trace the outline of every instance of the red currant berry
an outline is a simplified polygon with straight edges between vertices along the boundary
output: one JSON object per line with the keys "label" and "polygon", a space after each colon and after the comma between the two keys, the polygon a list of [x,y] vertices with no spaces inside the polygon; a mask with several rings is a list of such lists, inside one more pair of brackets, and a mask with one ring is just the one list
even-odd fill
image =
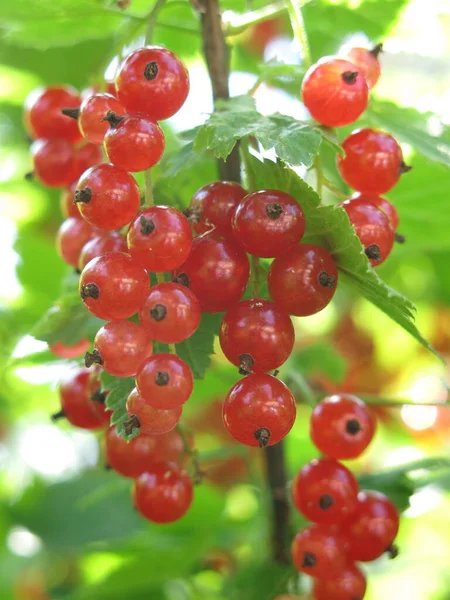
{"label": "red currant berry", "polygon": [[196,192],[193,197],[188,212],[190,220],[193,224],[194,231],[199,234],[205,233],[215,227],[216,231],[227,238],[232,237],[232,219],[237,207],[247,193],[238,183],[230,181],[219,181],[205,185]]}
{"label": "red currant berry", "polygon": [[109,252],[90,261],[82,271],[79,285],[80,295],[88,310],[97,317],[107,320],[117,320],[129,318],[140,310],[148,293],[149,285],[148,273],[135,263],[129,255],[119,252]]}
{"label": "red currant berry", "polygon": [[323,310],[329,303],[333,297],[337,286],[338,273],[336,264],[329,252],[321,247],[311,244],[301,244],[288,253],[275,259],[270,267],[268,277],[268,287],[270,295],[277,305],[289,314],[299,316],[308,316]]}
{"label": "red currant berry", "polygon": [[189,255],[192,247],[192,232],[188,220],[181,212],[174,208],[166,206],[152,206],[140,212],[131,223],[127,236],[129,252],[135,261],[149,271],[158,272],[170,271],[182,265]]}
{"label": "red currant berry", "polygon": [[327,527],[320,525],[312,525],[297,533],[293,541],[291,551],[294,564],[298,571],[302,572],[316,578],[325,579],[335,579],[344,569],[347,562],[347,548],[344,539]]}
{"label": "red currant berry", "polygon": [[251,299],[239,302],[226,313],[220,327],[219,338],[221,347],[228,360],[239,367],[242,374],[247,374],[251,372],[265,372],[275,370],[286,361],[292,351],[295,339],[294,329],[290,317],[272,302],[262,299]]}
{"label": "red currant berry", "polygon": [[151,288],[146,300],[139,314],[140,322],[152,339],[164,343],[179,343],[189,338],[197,329],[200,323],[201,313],[201,308],[198,300],[189,288],[175,283],[162,283]]}
{"label": "red currant berry", "polygon": [[373,88],[378,81],[381,73],[381,69],[379,59],[379,55],[382,50],[382,44],[377,44],[372,50],[356,47],[350,49],[346,58],[363,72],[365,78],[369,89]]}
{"label": "red currant berry", "polygon": [[399,514],[394,504],[384,494],[374,491],[363,491],[359,493],[357,507],[350,517],[342,524],[341,533],[349,543],[350,549],[350,559],[365,562],[375,560],[386,552],[393,551],[392,545],[399,530]]}
{"label": "red currant berry", "polygon": [[75,180],[82,176],[88,169],[97,165],[103,162],[103,155],[100,148],[98,146],[91,144],[84,144],[76,153],[76,159]]}
{"label": "red currant berry", "polygon": [[51,140],[38,139],[31,145],[31,150],[33,161],[33,172],[42,183],[50,187],[63,187],[69,185],[76,177],[76,154],[74,148],[66,141],[62,139],[49,139]]}
{"label": "red currant berry", "polygon": [[331,459],[323,458],[311,461],[297,474],[292,485],[292,496],[295,507],[309,520],[324,525],[337,525],[349,516],[355,510],[357,502],[358,484],[352,473],[343,465]]}
{"label": "red currant berry", "polygon": [[153,465],[150,469],[136,480],[133,491],[133,499],[137,510],[147,519],[156,523],[168,523],[176,521],[183,517],[190,507],[193,499],[193,483],[189,475],[175,464],[166,462]]}
{"label": "red currant berry", "polygon": [[129,419],[125,424],[125,429],[127,433],[131,433],[135,428],[139,429],[141,434],[152,435],[163,435],[174,429],[180,419],[182,412],[182,406],[177,406],[176,408],[165,410],[155,408],[148,403],[135,387],[128,397],[126,405]]}
{"label": "red currant berry", "polygon": [[276,444],[288,434],[294,424],[296,413],[296,405],[292,394],[285,384],[272,375],[264,374],[253,374],[245,377],[236,383],[229,392],[224,402],[223,409],[223,418],[224,424],[229,433],[238,441],[248,446],[263,447]]}
{"label": "red currant berry", "polygon": [[78,267],[81,271],[91,260],[108,252],[118,252],[127,253],[127,249],[126,238],[118,232],[112,231],[101,231],[100,234],[88,241],[83,247],[79,257]]}
{"label": "red currant berry", "polygon": [[313,593],[315,600],[363,600],[366,590],[367,582],[364,574],[355,564],[350,564],[333,579],[315,579],[313,585]]}
{"label": "red currant berry", "polygon": [[77,205],[74,203],[76,187],[77,187],[78,180],[75,180],[71,185],[61,192],[60,202],[60,206],[61,212],[64,218],[73,217],[78,217],[80,216]]}
{"label": "red currant berry", "polygon": [[387,133],[377,129],[366,128],[354,131],[345,139],[342,145],[346,156],[337,155],[337,164],[340,174],[350,187],[361,192],[376,194],[382,194],[387,192],[395,186],[401,174],[409,170],[403,161],[403,156],[401,148],[395,139]]}
{"label": "red currant berry", "polygon": [[353,202],[359,200],[363,203],[368,203],[372,204],[376,206],[385,213],[389,220],[395,232],[397,230],[399,223],[399,216],[397,211],[394,205],[389,201],[387,199],[377,195],[372,194],[360,193],[355,193],[349,200],[349,202]]}
{"label": "red currant berry", "polygon": [[367,447],[374,436],[376,423],[364,402],[355,396],[348,394],[337,394],[325,398],[315,407],[311,415],[310,430],[312,441],[321,452],[334,459],[350,459],[358,457]]}
{"label": "red currant berry", "polygon": [[242,296],[248,282],[250,270],[247,255],[231,240],[222,238],[217,232],[211,231],[194,239],[191,252],[186,262],[176,270],[176,281],[186,284],[198,298],[204,312],[211,313],[221,312],[233,306]]}
{"label": "red currant berry", "polygon": [[390,220],[386,214],[379,208],[372,203],[367,201],[363,198],[359,198],[355,200],[346,200],[340,205],[345,210],[354,229],[356,234],[364,247],[364,250],[372,266],[377,266],[384,262],[391,252],[395,241],[395,233]]}
{"label": "red currant berry", "polygon": [[70,217],[63,222],[58,230],[56,243],[58,253],[67,264],[78,267],[78,263],[81,252],[85,244],[97,234],[96,230],[88,223],[79,217]]}
{"label": "red currant berry", "polygon": [[182,62],[169,50],[155,46],[149,46],[138,49],[127,56],[119,69],[116,79],[117,96],[129,113],[141,113],[157,121],[169,118],[179,110],[186,100],[189,90],[189,80],[188,73]]}
{"label": "red currant berry", "polygon": [[288,252],[298,244],[303,236],[305,228],[305,221],[304,214],[300,206],[293,197],[283,192],[275,190],[263,190],[247,195],[237,208],[233,220],[233,230],[236,239],[246,252],[261,257],[272,258]]}
{"label": "red currant berry", "polygon": [[89,370],[82,368],[69,374],[60,384],[60,398],[62,411],[53,417],[55,418],[63,416],[74,426],[86,429],[97,429],[106,426],[109,422],[109,414],[105,409],[104,403],[91,399],[100,393],[100,387],[97,373],[90,373]]}
{"label": "red currant berry", "polygon": [[140,326],[133,322],[126,320],[120,320],[107,323],[97,333],[94,340],[94,349],[92,353],[86,352],[85,359],[86,368],[96,364],[102,365],[103,369],[110,374],[119,377],[129,377],[135,375],[139,367],[146,358],[152,355],[153,348],[152,343],[147,334]]}
{"label": "red currant berry", "polygon": [[27,129],[33,138],[56,138],[63,139],[73,144],[77,142],[81,139],[81,134],[79,130],[77,121],[66,116],[61,111],[65,108],[78,108],[81,102],[81,98],[76,90],[68,86],[54,86],[46,88],[35,90],[31,93],[25,101],[25,122]]}
{"label": "red currant berry", "polygon": [[106,118],[110,126],[104,137],[104,146],[107,156],[111,163],[127,171],[136,172],[145,170],[154,166],[161,159],[165,145],[165,140],[163,132],[157,123],[142,115],[128,115],[124,117],[109,112]]}
{"label": "red currant berry", "polygon": [[114,97],[117,97],[117,93],[116,86],[114,81],[107,81],[106,84],[106,90],[107,94],[109,94]]}
{"label": "red currant berry", "polygon": [[100,145],[103,143],[104,137],[108,129],[108,123],[102,120],[109,110],[119,115],[124,115],[126,111],[120,102],[114,96],[107,93],[89,95],[82,103],[80,108],[79,123],[79,127],[85,139],[92,144]]}
{"label": "red currant berry", "polygon": [[366,109],[368,102],[368,88],[363,72],[360,68],[349,61],[326,56],[308,70],[302,82],[302,94],[303,102],[313,118],[324,126],[331,127],[338,127],[347,125],[355,121]]}
{"label": "red currant berry", "polygon": [[193,378],[192,373],[189,367],[182,359],[175,355],[167,353],[159,353],[149,358],[140,365],[136,377],[136,385],[139,392],[148,404],[154,408],[164,410],[174,409],[183,405],[189,398],[193,389]]}
{"label": "red currant berry", "polygon": [[72,345],[67,345],[61,342],[57,342],[49,345],[49,350],[55,355],[59,357],[69,359],[78,357],[83,355],[87,351],[90,346],[90,342],[85,338],[84,338]]}
{"label": "red currant berry", "polygon": [[140,193],[138,185],[132,176],[125,171],[113,165],[107,164],[100,164],[85,172],[79,180],[75,194],[75,201],[78,205],[80,213],[86,221],[102,229],[109,230],[121,228],[129,223],[139,209],[140,203]]}

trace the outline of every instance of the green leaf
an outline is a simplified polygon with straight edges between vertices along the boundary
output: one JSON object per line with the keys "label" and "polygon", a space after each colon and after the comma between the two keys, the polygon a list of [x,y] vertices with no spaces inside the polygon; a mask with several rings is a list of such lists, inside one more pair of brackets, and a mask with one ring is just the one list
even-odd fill
{"label": "green leaf", "polygon": [[177,354],[189,365],[195,379],[203,379],[211,361],[211,356],[214,352],[214,338],[218,333],[223,314],[203,314],[200,325],[196,332],[188,339],[181,343],[176,345]]}
{"label": "green leaf", "polygon": [[265,117],[256,111],[254,100],[248,96],[240,96],[217,104],[217,111],[213,113],[205,124],[199,127],[194,142],[194,149],[198,151],[211,150],[217,158],[226,159],[233,149],[238,140],[246,136],[255,136],[266,151],[274,147],[279,158],[293,165],[304,165],[308,167],[312,165],[313,158],[317,154],[322,138],[319,132],[308,124],[298,121],[292,117],[276,113]]}
{"label": "green leaf", "polygon": [[110,375],[103,370],[100,375],[100,379],[102,387],[102,391],[109,391],[106,400],[106,407],[112,411],[111,420],[111,425],[117,425],[117,432],[129,441],[131,439],[139,434],[138,430],[134,431],[129,435],[125,434],[123,425],[127,421],[128,417],[126,407],[126,401],[130,393],[135,386],[135,381],[134,377],[121,378]]}

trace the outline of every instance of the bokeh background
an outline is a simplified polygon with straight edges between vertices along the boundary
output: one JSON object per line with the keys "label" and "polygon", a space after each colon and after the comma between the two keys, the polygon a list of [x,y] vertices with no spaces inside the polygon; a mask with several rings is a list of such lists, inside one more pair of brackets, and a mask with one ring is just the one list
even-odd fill
{"label": "bokeh background", "polygon": [[[55,358],[29,331],[55,301],[71,272],[55,252],[54,237],[61,220],[59,193],[23,179],[31,167],[29,144],[22,123],[23,101],[31,89],[44,84],[67,83],[83,89],[113,77],[119,54],[142,43],[144,26],[140,19],[151,7],[151,0],[133,0],[123,15],[115,2],[104,2],[104,18],[90,15],[88,0],[73,3],[73,13],[68,14],[67,4],[21,0],[0,8],[0,178],[0,597],[4,600],[88,599],[231,600],[272,599],[289,589],[307,599],[307,584],[287,569],[269,565],[268,520],[270,505],[259,454],[233,445],[220,423],[220,400],[236,377],[217,352],[207,378],[199,382],[185,412],[196,437],[207,478],[197,491],[194,507],[181,522],[164,528],[147,525],[134,513],[129,498],[130,483],[103,469],[100,436],[51,423],[48,416],[58,408],[57,382],[70,365]],[[339,390],[359,393],[373,404],[380,424],[376,440],[358,463],[352,463],[365,485],[386,491],[404,511],[399,539],[401,554],[393,563],[384,558],[369,566],[370,584],[367,600],[384,597],[414,600],[449,600],[450,594],[448,559],[450,552],[450,415],[446,367],[378,309],[344,287],[323,313],[297,322],[298,344],[290,365],[285,367],[301,401],[305,396],[305,377],[314,396]],[[378,106],[392,101],[392,110],[384,111],[381,124],[392,131],[417,123],[447,149],[450,139],[450,2],[446,0],[319,0],[305,4],[304,15],[314,57],[340,52],[345,45],[369,45],[384,41],[383,74],[376,90]],[[407,239],[378,271],[383,280],[416,303],[418,328],[444,358],[450,354],[450,212],[449,208],[450,172],[447,167],[429,160],[432,150],[418,153],[413,145],[403,144],[406,159],[414,168],[389,195],[400,211],[401,231]],[[203,122],[212,108],[211,91],[201,53],[198,19],[188,2],[170,0],[160,13],[155,39],[181,55],[190,69],[192,92],[183,110],[164,125],[169,158],[155,172],[157,201],[164,202],[170,195],[186,206],[194,190],[217,178],[213,159],[202,158],[192,169],[176,172],[170,157],[182,144],[175,134]],[[258,109],[266,114],[277,110],[303,119],[306,114],[299,100],[301,61],[285,11],[273,19],[228,38],[232,49],[231,93],[244,94],[263,72],[268,80],[255,91]],[[309,407],[301,403],[296,424],[286,443],[290,475],[317,454],[308,437]],[[224,2],[224,20],[236,24],[247,7],[241,1]],[[343,192],[347,191],[336,178],[332,156],[323,155],[327,174]],[[271,76],[280,62],[298,65],[287,78]]]}

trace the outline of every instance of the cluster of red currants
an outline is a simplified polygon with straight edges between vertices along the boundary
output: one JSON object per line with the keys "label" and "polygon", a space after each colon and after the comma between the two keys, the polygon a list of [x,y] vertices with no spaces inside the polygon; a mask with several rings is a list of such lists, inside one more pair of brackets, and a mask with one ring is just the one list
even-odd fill
{"label": "cluster of red currants", "polygon": [[[340,205],[346,212],[363,246],[372,266],[378,266],[389,256],[395,241],[404,242],[403,236],[396,235],[399,219],[396,209],[387,199],[380,196],[393,188],[402,174],[411,170],[404,162],[401,148],[395,139],[385,131],[372,128],[362,128],[351,133],[342,144],[345,155],[337,158],[338,169],[345,182],[358,192]],[[345,59],[326,56],[308,70],[302,84],[302,94],[304,103],[315,120],[325,127],[338,127],[351,124],[362,114],[368,105],[369,91],[378,81],[380,74],[379,56],[381,44],[370,51],[362,48],[352,48]]]}
{"label": "cluster of red currants", "polygon": [[368,562],[376,559],[386,552],[392,557],[396,556],[397,550],[393,544],[399,528],[399,515],[397,509],[385,495],[374,491],[359,491],[358,483],[349,469],[338,461],[357,458],[371,442],[375,429],[375,422],[365,404],[356,397],[349,394],[340,394],[325,398],[312,412],[310,424],[311,439],[325,457],[309,462],[294,478],[292,486],[292,497],[294,505],[302,515],[314,523],[299,532],[292,543],[292,557],[296,568],[314,578],[313,591],[315,600],[362,600],[366,590],[366,577],[356,565],[356,561]]}

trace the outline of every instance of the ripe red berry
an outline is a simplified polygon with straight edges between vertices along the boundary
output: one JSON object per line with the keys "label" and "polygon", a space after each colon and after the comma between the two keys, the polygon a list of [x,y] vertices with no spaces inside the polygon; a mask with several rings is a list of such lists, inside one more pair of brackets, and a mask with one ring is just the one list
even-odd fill
{"label": "ripe red berry", "polygon": [[295,339],[294,329],[290,317],[272,302],[262,299],[251,299],[239,302],[226,313],[220,327],[219,338],[221,347],[228,360],[240,368],[242,374],[265,372],[275,370],[286,361],[292,351]]}
{"label": "ripe red berry", "polygon": [[80,295],[88,310],[99,318],[107,320],[116,320],[129,318],[140,310],[145,300],[149,287],[148,273],[135,263],[129,255],[119,252],[109,252],[90,261],[82,271],[79,285]]}
{"label": "ripe red berry", "polygon": [[237,208],[233,220],[233,230],[236,239],[246,252],[261,257],[272,258],[288,252],[298,244],[303,236],[305,228],[305,218],[301,207],[293,197],[283,192],[275,190],[262,190],[247,195]]}
{"label": "ripe red berry", "polygon": [[348,550],[344,539],[327,527],[320,525],[312,525],[297,533],[293,541],[291,551],[294,564],[298,571],[302,572],[316,578],[325,579],[334,579],[342,572],[346,565],[348,559],[347,554]]}
{"label": "ripe red berry", "polygon": [[74,426],[86,429],[97,429],[106,426],[109,422],[109,414],[105,409],[104,403],[97,400],[93,400],[100,392],[100,386],[97,373],[92,373],[87,369],[82,368],[70,373],[60,384],[60,396],[62,413],[58,413],[55,417],[64,416]]}
{"label": "ripe red berry", "polygon": [[136,385],[139,392],[148,404],[154,408],[164,410],[174,409],[183,405],[189,398],[193,389],[193,378],[192,373],[189,367],[182,359],[175,355],[167,353],[160,353],[154,355],[141,364],[136,375]]}
{"label": "ripe red berry", "polygon": [[290,252],[275,259],[270,267],[268,277],[268,287],[270,295],[277,305],[289,314],[299,316],[307,316],[317,313],[326,307],[333,297],[337,286],[338,273],[336,264],[329,252],[321,247],[311,244],[301,244]]}
{"label": "ripe red berry", "polygon": [[374,194],[360,193],[358,192],[352,196],[349,200],[349,202],[353,202],[359,199],[361,202],[373,204],[383,211],[388,218],[395,232],[397,230],[399,223],[399,216],[397,211],[394,205],[389,201],[385,198]]}
{"label": "ripe red berry", "polygon": [[358,502],[355,510],[352,514],[341,526],[341,533],[349,543],[349,554],[351,559],[364,562],[375,560],[384,553],[394,549],[391,548],[399,529],[399,514],[394,504],[384,494],[374,491],[361,491],[358,496]]}
{"label": "ripe red berry", "polygon": [[189,288],[175,283],[162,283],[152,287],[139,314],[139,319],[143,327],[152,339],[164,343],[179,343],[190,337],[197,329],[200,323],[201,309],[199,301]]}
{"label": "ripe red berry", "polygon": [[182,62],[169,50],[155,46],[148,46],[136,50],[126,57],[120,67],[116,77],[117,96],[129,113],[141,113],[157,121],[169,118],[179,110],[186,100],[189,90],[189,80],[188,73]]}
{"label": "ripe red berry", "polygon": [[52,86],[48,88],[33,90],[25,101],[25,124],[27,129],[33,138],[45,138],[49,139],[56,138],[63,139],[72,144],[78,142],[81,138],[81,134],[79,130],[77,121],[66,116],[61,111],[65,108],[79,108],[81,99],[77,91],[69,86]]}
{"label": "ripe red berry", "polygon": [[163,435],[174,429],[180,419],[182,412],[182,406],[165,410],[153,408],[143,397],[135,387],[128,397],[126,405],[129,419],[125,425],[126,432],[131,433],[136,427],[141,434],[152,435]]}
{"label": "ripe red berry", "polygon": [[308,70],[302,82],[302,94],[303,102],[313,118],[324,126],[331,127],[338,127],[347,125],[355,121],[366,109],[368,102],[368,87],[362,70],[351,62],[333,57],[325,57]]}
{"label": "ripe red berry", "polygon": [[60,201],[60,206],[61,212],[64,218],[73,217],[78,217],[80,216],[77,205],[74,203],[76,186],[77,186],[78,180],[74,180],[66,189],[61,192]]}
{"label": "ripe red berry", "polygon": [[117,92],[116,88],[115,83],[114,81],[106,81],[106,92],[114,97],[117,97]]}
{"label": "ripe red berry", "polygon": [[248,282],[250,269],[247,255],[237,245],[234,241],[222,238],[217,232],[211,231],[194,239],[191,252],[185,263],[175,271],[176,280],[187,285],[197,297],[200,302],[204,312],[212,313],[225,311],[235,304],[242,296]]}
{"label": "ripe red berry", "polygon": [[312,413],[310,423],[310,433],[313,442],[321,452],[334,459],[350,459],[358,457],[367,447],[374,436],[376,423],[364,402],[355,396],[348,394],[337,394],[325,398],[315,407]]}
{"label": "ripe red berry", "polygon": [[97,235],[97,231],[88,223],[79,217],[70,217],[63,222],[58,230],[56,243],[58,253],[67,264],[78,267],[78,263],[81,252],[85,244],[95,236]]}
{"label": "ripe red berry", "polygon": [[217,232],[227,238],[232,237],[232,219],[238,205],[247,193],[238,183],[230,181],[217,181],[204,186],[197,191],[192,198],[188,212],[195,231],[199,234],[205,233],[215,227]]}
{"label": "ripe red berry", "polygon": [[85,338],[84,338],[74,344],[68,345],[61,342],[57,342],[53,344],[49,344],[49,350],[55,355],[62,358],[68,358],[66,359],[75,358],[81,356],[87,351],[90,346],[90,342]]}
{"label": "ripe red berry", "polygon": [[410,169],[404,164],[402,151],[396,140],[389,134],[379,129],[365,128],[353,132],[343,141],[342,146],[345,152],[345,157],[337,155],[337,164],[340,174],[350,187],[358,191],[374,194],[382,194],[387,192],[395,186],[401,174]]}
{"label": "ripe red berry", "polygon": [[356,234],[364,247],[365,252],[372,266],[378,266],[386,260],[391,252],[395,241],[395,233],[390,220],[386,214],[374,204],[365,200],[364,198],[359,198],[354,200],[346,200],[340,205],[345,210],[354,229]]}
{"label": "ripe red berry", "polygon": [[88,169],[97,165],[104,162],[103,157],[101,150],[98,146],[89,143],[84,145],[76,151],[76,157],[75,178],[77,179],[83,175]]}
{"label": "ripe red berry", "polygon": [[126,238],[120,233],[113,231],[100,231],[97,235],[88,241],[83,247],[79,257],[78,268],[81,270],[93,259],[108,252],[118,252],[127,253],[128,249],[127,250]]}
{"label": "ripe red berry", "polygon": [[179,520],[188,510],[192,503],[193,497],[193,481],[186,472],[173,463],[164,462],[153,465],[150,469],[136,480],[133,491],[133,499],[137,510],[147,519],[156,523],[168,523]]}
{"label": "ripe red berry", "polygon": [[297,474],[292,485],[292,496],[295,507],[309,520],[324,525],[337,525],[349,516],[355,510],[357,502],[358,484],[352,473],[343,465],[331,459],[323,458],[311,461]]}
{"label": "ripe red berry", "polygon": [[267,374],[253,374],[245,377],[236,383],[229,392],[224,402],[223,409],[223,418],[224,424],[229,433],[238,441],[249,446],[262,447],[276,444],[288,434],[294,424],[296,413],[296,405],[292,394],[285,384],[275,377]]}
{"label": "ripe red berry", "polygon": [[102,229],[109,230],[121,228],[129,223],[138,211],[140,204],[140,193],[138,185],[133,177],[125,171],[113,165],[107,164],[100,164],[85,172],[79,179],[75,195],[75,201],[78,205],[81,216],[90,223]]}
{"label": "ripe red berry", "polygon": [[86,140],[93,144],[102,145],[104,138],[109,126],[107,122],[102,120],[109,110],[119,115],[124,115],[126,111],[120,102],[112,95],[108,93],[100,93],[91,95],[85,98],[80,107],[79,126],[81,132]]}
{"label": "ripe red berry", "polygon": [[334,579],[315,579],[313,585],[313,593],[315,600],[363,600],[366,590],[367,582],[364,574],[355,564],[348,564]]}
{"label": "ripe red berry", "polygon": [[63,139],[39,139],[34,141],[31,147],[31,152],[33,160],[33,174],[44,184],[50,187],[63,187],[69,185],[76,177],[76,154],[72,145]]}
{"label": "ripe red berry", "polygon": [[363,73],[369,89],[373,88],[379,79],[381,72],[380,63],[378,57],[382,49],[382,44],[379,44],[371,50],[364,48],[355,47],[350,49],[346,57],[349,61],[357,66]]}
{"label": "ripe red berry", "polygon": [[92,353],[87,352],[85,358],[86,367],[96,364],[102,365],[103,369],[112,375],[120,377],[129,377],[135,375],[143,361],[152,354],[153,348],[152,343],[144,329],[135,323],[127,320],[117,320],[105,324],[97,333],[94,340],[94,349]]}
{"label": "ripe red berry", "polygon": [[131,223],[127,236],[129,252],[135,261],[146,269],[153,272],[161,272],[173,270],[182,265],[189,255],[192,247],[192,232],[188,220],[180,211],[171,207],[158,205],[147,208],[140,212]]}
{"label": "ripe red berry", "polygon": [[111,163],[125,170],[133,172],[143,171],[154,166],[161,159],[165,145],[165,140],[163,132],[157,123],[142,115],[137,114],[122,116],[112,113],[108,113],[107,118],[110,126],[104,137],[104,146],[107,156]]}

